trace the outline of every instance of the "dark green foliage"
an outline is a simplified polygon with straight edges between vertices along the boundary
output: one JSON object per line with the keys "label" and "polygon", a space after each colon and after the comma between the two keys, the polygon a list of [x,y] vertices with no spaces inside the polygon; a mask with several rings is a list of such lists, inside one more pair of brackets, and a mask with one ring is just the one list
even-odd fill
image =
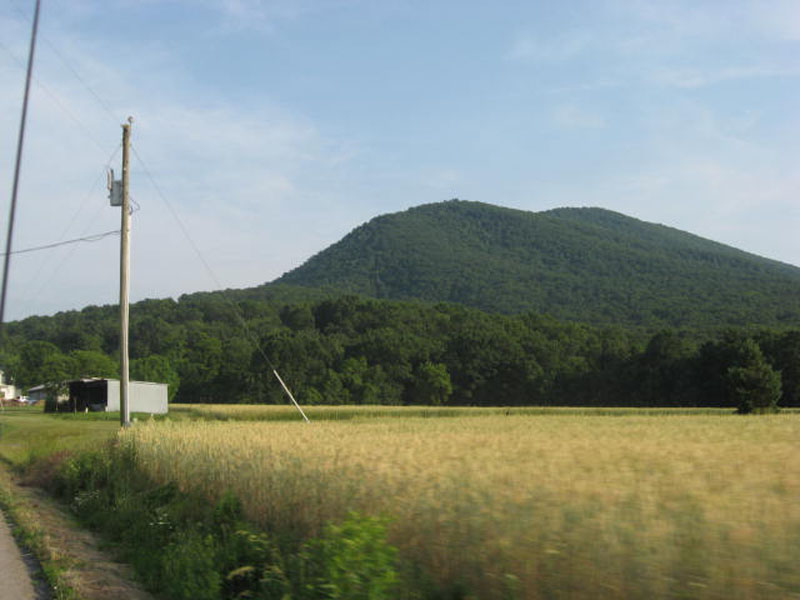
{"label": "dark green foliage", "polygon": [[70,378],[103,377],[110,378],[117,377],[119,372],[119,367],[117,362],[101,352],[90,350],[74,350],[68,355],[72,362],[70,369]]}
{"label": "dark green foliage", "polygon": [[768,365],[759,351],[754,357],[741,366],[733,366],[728,369],[725,375],[728,393],[732,403],[737,407],[737,411],[742,414],[775,412],[781,393],[781,383],[780,374]]}
{"label": "dark green foliage", "polygon": [[374,218],[277,281],[316,288],[320,286],[381,298],[455,302],[494,312],[517,313],[535,310],[573,321],[648,327],[715,327],[754,324],[769,326],[800,326],[800,269],[753,255],[672,228],[648,223],[600,208],[567,208],[534,213],[478,203],[453,200],[419,207]]}
{"label": "dark green foliage", "polygon": [[221,577],[216,568],[215,561],[216,556],[215,539],[210,535],[204,535],[193,529],[178,531],[163,552],[163,574],[160,579],[163,587],[157,588],[164,596],[178,600],[214,600],[220,598]]}
{"label": "dark green foliage", "polygon": [[409,391],[409,404],[440,405],[445,404],[453,391],[451,380],[446,365],[439,363],[433,363],[429,361],[425,361],[416,368],[414,379]]}
{"label": "dark green foliage", "polygon": [[[133,378],[169,382],[171,399],[184,402],[287,402],[271,370],[274,364],[302,404],[574,405],[579,406],[696,406],[737,407],[740,402],[728,373],[732,367],[748,368],[755,362],[764,361],[782,377],[781,407],[796,404],[800,387],[800,334],[798,330],[770,331],[729,330],[716,334],[663,329],[652,335],[636,330],[566,323],[534,313],[518,315],[489,314],[457,305],[373,300],[347,296],[294,305],[249,302],[248,334],[225,320],[225,306],[217,295],[199,295],[187,303],[145,304],[146,318],[169,330],[175,346],[164,354],[141,356],[131,360]],[[48,340],[7,345],[3,366],[22,384],[49,381],[55,389],[63,378],[85,375],[108,375],[116,361],[92,349],[66,352]],[[25,322],[56,337],[60,316]],[[67,319],[73,326],[84,318],[84,311]],[[250,336],[257,336],[268,363]],[[8,326],[17,337],[19,322]],[[95,311],[91,319],[102,319],[102,311]],[[93,322],[87,328],[110,329]],[[223,315],[223,322],[214,322],[212,315]]]}
{"label": "dark green foliage", "polygon": [[780,372],[782,393],[779,405],[786,407],[800,407],[800,331],[795,330],[778,333],[774,332],[762,332],[757,341],[763,350],[768,363],[776,370]]}
{"label": "dark green foliage", "polygon": [[312,568],[318,572],[317,585],[321,597],[333,600],[376,600],[394,598],[393,592],[399,582],[396,569],[397,557],[396,549],[386,543],[386,523],[380,519],[351,514],[342,524],[331,523],[327,525],[322,537],[308,545],[308,554]]}
{"label": "dark green foliage", "polygon": [[[62,375],[60,371],[64,371],[63,375],[67,374],[66,369],[58,369],[54,375],[50,369],[54,366],[47,363],[61,353],[59,348],[53,343],[42,338],[34,338],[19,345],[19,357],[16,362],[16,372],[10,373],[21,383],[27,383],[34,382],[40,384],[46,383]],[[9,349],[14,346],[12,344],[8,344]]]}
{"label": "dark green foliage", "polygon": [[180,377],[167,357],[155,353],[145,357],[132,360],[130,364],[130,374],[132,379],[140,381],[148,381],[168,383],[168,400],[172,401],[177,393],[180,385]]}
{"label": "dark green foliage", "polygon": [[663,406],[678,406],[702,403],[702,398],[696,398],[694,364],[697,348],[691,341],[673,331],[664,330],[654,335],[635,365],[638,393],[644,403],[656,403]]}

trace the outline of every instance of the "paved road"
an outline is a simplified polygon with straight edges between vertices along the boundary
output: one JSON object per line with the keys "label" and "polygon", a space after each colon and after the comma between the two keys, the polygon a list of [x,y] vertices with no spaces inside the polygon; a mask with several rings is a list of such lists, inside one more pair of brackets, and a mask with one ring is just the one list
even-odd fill
{"label": "paved road", "polygon": [[2,512],[0,512],[0,600],[36,600],[38,596],[31,581],[29,571],[15,542],[8,525]]}

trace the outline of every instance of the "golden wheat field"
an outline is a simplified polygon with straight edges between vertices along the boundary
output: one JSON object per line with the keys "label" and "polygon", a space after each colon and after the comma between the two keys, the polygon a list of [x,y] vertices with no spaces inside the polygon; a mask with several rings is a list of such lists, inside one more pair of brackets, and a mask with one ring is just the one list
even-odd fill
{"label": "golden wheat field", "polygon": [[379,417],[311,422],[151,422],[120,433],[123,445],[134,445],[139,466],[160,482],[172,481],[216,499],[228,488],[239,496],[250,519],[271,532],[315,536],[327,521],[341,519],[350,511],[390,517],[390,542],[398,548],[403,561],[440,589],[463,589],[465,598],[800,598],[800,414],[748,417],[723,414],[653,414],[606,416],[570,412],[554,414],[486,414],[468,417]]}

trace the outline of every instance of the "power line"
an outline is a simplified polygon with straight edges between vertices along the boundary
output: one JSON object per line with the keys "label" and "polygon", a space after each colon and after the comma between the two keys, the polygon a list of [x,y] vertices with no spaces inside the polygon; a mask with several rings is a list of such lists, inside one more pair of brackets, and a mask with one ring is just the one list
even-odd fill
{"label": "power line", "polygon": [[[35,76],[31,76],[33,80],[37,85],[63,113],[67,115],[78,127],[99,149],[105,153],[106,149],[93,133],[90,130],[76,115],[70,111],[58,97],[56,93],[51,90]],[[0,47],[7,52],[18,65],[24,66],[24,62],[19,59],[10,48],[1,42]]]}
{"label": "power line", "polygon": [[[78,209],[73,215],[68,224],[61,235],[61,239],[65,237],[75,221],[82,212],[93,195],[96,187],[100,182],[105,174],[111,166],[111,165],[121,148],[121,144],[119,144],[105,163],[102,172],[98,173],[89,190]],[[85,235],[85,231],[80,234]]]}
{"label": "power line", "polygon": [[[103,100],[80,74],[77,70],[64,55],[64,53],[60,50],[51,42],[47,36],[43,35],[38,36],[52,51],[96,101],[111,118],[116,123],[119,121],[107,102]],[[15,2],[12,2],[14,10],[22,17],[27,19],[27,17],[21,9],[17,6]]]}
{"label": "power line", "polygon": [[[82,242],[96,242],[113,235],[120,235],[119,229],[106,232],[69,240],[62,241],[40,246],[33,247],[20,250],[11,251],[10,254],[20,254],[55,248],[66,245]],[[1,255],[6,256],[5,252]]]}
{"label": "power line", "polygon": [[[26,296],[38,297],[55,275],[60,272],[63,266],[71,257],[77,246],[73,246],[55,266],[51,261],[42,261],[32,276],[28,277],[25,284],[26,292],[32,289],[47,265],[51,265],[54,267],[49,277],[45,278],[34,294],[26,294]],[[89,201],[94,195],[96,188],[121,148],[121,143],[116,148],[104,165],[104,169],[99,172],[83,199],[80,206],[73,214],[68,224],[64,229],[60,237],[61,240],[65,239],[70,229],[84,209]],[[78,235],[81,237],[86,236],[93,226],[103,208],[101,203],[89,219],[85,220],[85,225]]]}
{"label": "power line", "polygon": [[215,284],[222,297],[232,308],[246,335],[254,345],[272,371],[277,380],[305,421],[310,422],[308,418],[279,374],[276,368],[263,349],[257,338],[248,325],[238,306],[228,295],[193,240],[184,224],[158,185],[144,161],[138,153],[135,146],[131,146],[132,152],[139,162],[158,195],[177,223],[182,233],[191,246],[200,261]]}
{"label": "power line", "polygon": [[[309,420],[282,379],[271,361],[252,332],[237,305],[228,297],[218,279],[189,234],[187,229],[164,194],[135,148],[131,148],[158,194],[179,226],[184,236],[190,244],[198,258],[226,301],[231,305],[246,334],[253,342],[261,355],[270,367],[278,381],[306,422]],[[98,241],[110,235],[120,235],[116,230],[92,236],[88,236],[13,252],[10,249],[10,232],[8,248],[5,254],[7,263],[11,254],[17,254],[53,248],[69,244]],[[112,119],[117,120],[110,107],[91,87],[55,46],[45,38],[46,43]],[[36,82],[51,98],[84,132],[102,150],[102,146],[83,123],[62,104],[55,94],[34,77]],[[26,86],[25,108],[27,108],[27,96],[31,78],[30,65],[32,61],[34,40],[37,28],[40,0],[37,0],[34,21],[31,49]],[[16,62],[22,63],[9,48],[0,43],[0,47],[6,50]],[[3,292],[3,304],[5,297],[5,275],[4,273]],[[0,306],[0,327],[2,327],[2,306]],[[140,208],[134,199],[135,208],[131,212]],[[23,112],[23,130],[24,128],[24,110]],[[12,222],[13,220],[13,203],[12,205]]]}

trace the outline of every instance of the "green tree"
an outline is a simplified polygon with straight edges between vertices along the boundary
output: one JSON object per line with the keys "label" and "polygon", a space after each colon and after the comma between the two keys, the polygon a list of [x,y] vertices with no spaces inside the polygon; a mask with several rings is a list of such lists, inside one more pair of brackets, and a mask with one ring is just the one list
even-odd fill
{"label": "green tree", "polygon": [[427,361],[417,366],[415,370],[415,379],[408,392],[409,401],[414,404],[433,405],[439,406],[445,404],[453,392],[453,388],[450,376],[446,366],[441,363],[434,363]]}
{"label": "green tree", "polygon": [[282,323],[286,326],[295,331],[306,329],[313,329],[315,325],[314,316],[309,305],[304,304],[300,305],[287,305],[282,308],[279,315]]}
{"label": "green tree", "polygon": [[71,369],[70,378],[86,378],[90,377],[109,378],[114,378],[119,376],[119,368],[117,362],[100,352],[88,350],[74,350],[69,355],[72,362]]}
{"label": "green tree", "polygon": [[781,385],[780,374],[770,367],[763,358],[744,366],[737,366],[729,368],[726,374],[726,382],[728,386],[728,394],[737,407],[737,411],[742,414],[775,412],[781,393]]}
{"label": "green tree", "polygon": [[637,374],[638,394],[643,401],[652,405],[670,406],[691,404],[694,400],[691,362],[696,353],[695,348],[685,338],[670,330],[664,330],[654,335],[637,362]]}
{"label": "green tree", "polygon": [[769,363],[773,368],[781,373],[782,396],[779,404],[785,407],[794,406],[800,406],[800,331],[792,330],[781,334],[771,333],[763,334],[759,342]]}
{"label": "green tree", "polygon": [[178,374],[167,357],[155,354],[144,358],[136,359],[132,360],[130,365],[131,377],[136,380],[143,381],[147,381],[168,384],[168,399],[171,403],[177,393],[180,386],[180,378]]}
{"label": "green tree", "polygon": [[48,397],[48,401],[53,402],[60,396],[67,393],[67,383],[75,369],[74,361],[69,356],[57,352],[48,355],[44,360],[42,367],[42,381],[47,391]]}
{"label": "green tree", "polygon": [[49,342],[35,340],[25,343],[21,348],[17,373],[17,379],[20,385],[25,386],[31,386],[45,383],[52,380],[47,360],[54,356],[61,355],[61,353],[57,346]]}
{"label": "green tree", "polygon": [[216,401],[213,384],[219,372],[223,360],[222,341],[217,337],[207,332],[205,326],[200,323],[194,322],[187,325],[187,346],[185,354],[179,365],[179,372],[182,388],[182,396],[186,395],[188,401],[198,402],[207,401]]}

